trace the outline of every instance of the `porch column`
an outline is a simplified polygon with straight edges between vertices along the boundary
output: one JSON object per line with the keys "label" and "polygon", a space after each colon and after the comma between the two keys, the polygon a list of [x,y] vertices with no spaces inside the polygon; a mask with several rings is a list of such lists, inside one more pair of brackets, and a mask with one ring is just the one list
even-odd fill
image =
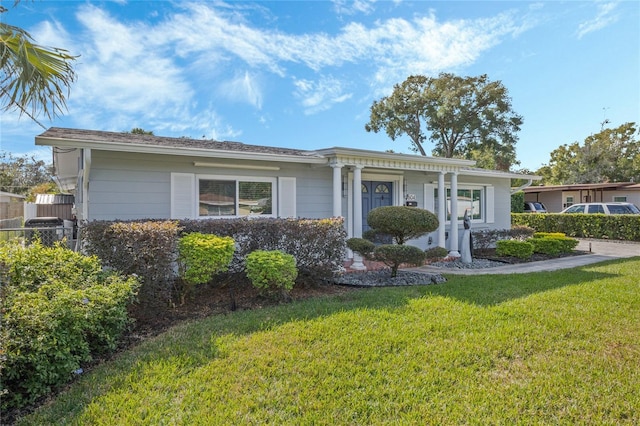
{"label": "porch column", "polygon": [[342,190],[342,165],[338,164],[334,164],[330,166],[333,168],[333,217],[338,217],[342,216],[342,200],[341,196]]}
{"label": "porch column", "polygon": [[[361,173],[363,166],[354,166],[353,183],[353,237],[358,238],[362,238],[362,188],[361,190],[362,182]],[[357,270],[366,270],[366,266],[362,263],[362,258],[359,254],[355,253],[354,254],[353,262],[350,268]]]}
{"label": "porch column", "polygon": [[451,175],[451,210],[450,233],[450,240],[449,257],[460,257],[460,254],[458,250],[458,201],[457,197],[458,187],[457,176],[457,172],[453,172]]}
{"label": "porch column", "polygon": [[438,219],[439,223],[438,232],[438,246],[446,249],[446,199],[445,176],[445,172],[441,171],[438,176],[438,204],[437,208],[438,212]]}

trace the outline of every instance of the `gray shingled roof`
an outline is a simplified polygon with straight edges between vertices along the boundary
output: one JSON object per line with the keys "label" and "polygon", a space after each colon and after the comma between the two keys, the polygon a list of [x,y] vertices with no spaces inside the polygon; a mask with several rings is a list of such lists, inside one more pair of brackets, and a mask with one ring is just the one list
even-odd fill
{"label": "gray shingled roof", "polygon": [[245,144],[240,142],[222,141],[199,139],[166,137],[151,135],[144,135],[121,132],[113,132],[51,127],[43,133],[39,137],[107,143],[154,146],[172,148],[184,148],[241,152],[299,156],[306,157],[321,157],[317,152],[304,150]]}

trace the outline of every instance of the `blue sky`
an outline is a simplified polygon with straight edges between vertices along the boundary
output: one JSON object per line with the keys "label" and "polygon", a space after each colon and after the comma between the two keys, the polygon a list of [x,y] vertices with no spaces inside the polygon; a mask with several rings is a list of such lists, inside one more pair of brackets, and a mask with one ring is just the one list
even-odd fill
{"label": "blue sky", "polygon": [[[77,82],[72,86],[66,115],[51,121],[41,118],[44,125],[111,131],[128,131],[135,127],[153,131],[156,135],[231,140],[252,144],[311,149],[337,146],[411,153],[408,137],[392,141],[384,134],[367,133],[364,129],[372,102],[390,93],[393,86],[413,74],[434,76],[443,71],[465,76],[487,74],[490,80],[500,80],[508,88],[514,110],[525,118],[516,148],[520,166],[534,171],[549,160],[549,153],[562,144],[581,141],[604,126],[615,127],[627,122],[640,122],[640,2],[636,1],[488,1],[284,1],[258,2],[106,1],[43,1],[22,1],[1,17],[7,23],[28,29],[39,44],[64,48],[80,58],[76,62]],[[28,153],[50,161],[50,150],[34,146],[34,137],[44,130],[23,115],[1,113],[0,149],[19,155]]]}

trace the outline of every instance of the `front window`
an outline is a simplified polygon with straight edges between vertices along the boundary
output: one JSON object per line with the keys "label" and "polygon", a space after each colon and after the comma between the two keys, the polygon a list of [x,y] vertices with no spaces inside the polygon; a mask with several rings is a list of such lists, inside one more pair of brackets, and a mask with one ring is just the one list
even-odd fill
{"label": "front window", "polygon": [[614,196],[613,198],[613,202],[627,202],[627,197],[625,196]]}
{"label": "front window", "polygon": [[[465,211],[468,211],[472,220],[477,221],[482,221],[484,218],[484,200],[483,196],[484,190],[481,188],[459,188],[457,204],[458,208],[458,220],[463,220],[464,218]],[[446,188],[446,220],[451,221],[451,188]],[[437,215],[438,197],[437,188],[434,188],[434,194],[436,210]]]}
{"label": "front window", "polygon": [[198,194],[199,198],[198,213],[199,217],[232,217],[262,215],[272,215],[273,192],[274,184],[273,180],[233,179],[209,179],[201,178],[198,182]]}

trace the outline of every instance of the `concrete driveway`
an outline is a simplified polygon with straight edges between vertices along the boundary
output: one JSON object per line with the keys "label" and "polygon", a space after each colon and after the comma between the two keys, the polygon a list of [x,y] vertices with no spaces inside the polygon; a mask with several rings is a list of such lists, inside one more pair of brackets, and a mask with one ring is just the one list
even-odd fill
{"label": "concrete driveway", "polygon": [[525,273],[556,270],[583,266],[608,260],[640,256],[640,243],[636,242],[623,242],[602,240],[580,239],[576,250],[587,252],[587,254],[556,259],[510,265],[500,266],[492,268],[478,269],[472,269],[438,268],[426,266],[410,269],[417,271],[432,273],[466,275],[489,274],[504,274]]}

